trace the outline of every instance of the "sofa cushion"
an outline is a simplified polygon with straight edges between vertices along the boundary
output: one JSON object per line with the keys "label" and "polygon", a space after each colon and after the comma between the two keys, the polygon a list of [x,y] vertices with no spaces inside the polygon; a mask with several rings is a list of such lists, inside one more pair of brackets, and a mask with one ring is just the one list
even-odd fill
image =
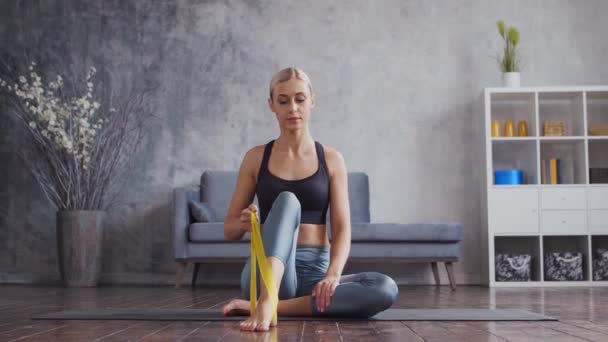
{"label": "sofa cushion", "polygon": [[[415,242],[420,241],[453,242],[462,240],[463,236],[463,228],[461,224],[457,223],[416,223],[408,224],[386,223],[351,223],[351,241],[356,242]],[[331,240],[331,229],[328,229],[328,234]]]}
{"label": "sofa cushion", "polygon": [[459,242],[404,242],[400,243],[378,242],[353,242],[351,248],[349,257],[362,258],[383,258],[387,259],[394,258],[410,258],[414,259],[441,258],[459,258]]}
{"label": "sofa cushion", "polygon": [[[462,241],[463,235],[463,229],[462,225],[457,223],[435,224],[423,224],[425,223],[411,224],[381,223],[352,223],[351,241],[354,243],[362,243],[366,242],[377,243],[384,242],[388,243],[417,242],[436,242],[441,243]],[[189,226],[189,240],[193,242],[204,242],[227,243],[233,242],[224,239],[224,232],[223,223],[194,223]],[[249,241],[250,235],[246,233],[241,241]],[[328,235],[331,240],[331,230],[328,228]]]}
{"label": "sofa cushion", "polygon": [[193,201],[189,201],[189,209],[192,216],[196,222],[215,222],[217,221],[213,211],[207,202],[203,202]]}
{"label": "sofa cushion", "polygon": [[[348,175],[348,189],[351,223],[366,222],[370,222],[370,201],[369,182],[367,174],[360,172],[350,172]],[[328,218],[329,220],[330,215],[329,213]]]}
{"label": "sofa cushion", "polygon": [[[188,237],[189,241],[199,243],[230,243],[235,241],[230,240],[226,240],[224,236],[224,226],[223,222],[212,222],[208,223],[193,223],[189,225],[188,232]],[[250,234],[246,233],[240,241],[250,241]]]}
{"label": "sofa cushion", "polygon": [[237,171],[206,171],[202,174],[200,184],[201,202],[207,202],[217,217],[222,221],[227,212],[232,196],[235,190],[238,173]]}
{"label": "sofa cushion", "polygon": [[[363,243],[353,243],[349,255],[352,258],[382,258],[386,259],[397,258],[423,259],[434,258],[459,258],[459,244],[455,242],[440,243],[436,242],[408,242],[395,244],[395,243]],[[188,244],[188,252],[192,255],[203,258],[246,258],[250,255],[249,242],[240,240],[227,243],[194,243]]]}

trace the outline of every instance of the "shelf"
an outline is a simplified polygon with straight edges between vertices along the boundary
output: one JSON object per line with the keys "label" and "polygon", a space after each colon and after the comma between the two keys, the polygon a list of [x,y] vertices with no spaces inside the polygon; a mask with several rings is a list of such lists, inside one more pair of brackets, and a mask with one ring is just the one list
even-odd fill
{"label": "shelf", "polygon": [[519,92],[513,92],[511,93],[499,93],[490,95],[491,116],[489,121],[498,121],[500,125],[500,135],[504,137],[504,130],[505,122],[508,120],[512,121],[514,128],[514,134],[517,135],[518,121],[526,121],[528,125],[528,136],[537,136],[536,122],[535,118],[536,114],[535,97],[535,93]]}
{"label": "shelf", "polygon": [[[523,184],[538,184],[537,171],[537,153],[536,142],[532,140],[518,140],[516,141],[510,141],[506,142],[502,141],[496,141],[496,143],[492,144],[492,153],[493,159],[492,168],[492,172],[500,170],[513,169],[521,169],[523,172]],[[491,176],[493,178],[493,172]]]}
{"label": "shelf", "polygon": [[531,237],[538,237],[540,236],[538,232],[529,232],[531,233],[521,232],[517,233],[517,232],[512,233],[506,232],[495,232],[494,235],[496,237],[516,237],[520,236]]}
{"label": "shelf", "polygon": [[[548,276],[551,271],[547,264],[547,256],[554,253],[564,253],[568,252],[573,254],[580,253],[582,258],[582,263],[577,265],[582,268],[582,280],[562,280],[565,282],[590,281],[588,263],[588,252],[589,248],[588,243],[588,236],[586,235],[563,236],[557,235],[553,235],[549,236],[543,236],[542,242],[543,244],[543,268],[544,270],[543,279],[546,283],[554,281]],[[565,265],[575,265],[577,264],[556,261],[556,265],[564,266]],[[560,283],[562,281],[555,281],[556,283]]]}
{"label": "shelf", "polygon": [[589,180],[590,184],[608,184],[608,140],[593,140],[588,142],[589,164]]}
{"label": "shelf", "polygon": [[[596,125],[608,125],[608,91],[591,91],[586,93],[587,115],[587,127],[588,129]],[[589,137],[599,137],[597,136],[591,136]],[[588,132],[585,133],[589,134]]]}
{"label": "shelf", "polygon": [[[594,280],[594,271],[603,269],[592,262],[597,249],[608,249],[608,178],[603,178],[605,168],[608,173],[608,135],[591,135],[589,128],[595,128],[595,133],[604,133],[598,126],[608,125],[608,86],[568,86],[564,87],[553,87],[485,88],[486,153],[487,187],[487,234],[482,234],[488,247],[489,267],[488,282],[491,287],[539,287],[608,286],[608,272],[605,280]],[[497,254],[521,255],[526,254],[531,256],[530,281],[496,281]],[[557,262],[581,262],[582,280],[555,281],[545,273],[548,269],[545,258],[549,253],[580,253],[581,259],[568,261],[561,258]],[[494,185],[494,170],[519,169],[524,173],[524,185]],[[542,160],[559,159],[561,184],[541,184]],[[563,136],[544,136],[543,124],[547,121],[564,121],[566,130]],[[529,136],[517,137],[517,127],[520,120],[527,121]],[[504,137],[504,124],[506,120],[513,121],[515,137]],[[491,137],[492,120],[500,121],[501,137]]]}
{"label": "shelf", "polygon": [[543,136],[538,139],[542,142],[552,142],[571,141],[584,141],[585,137],[583,136]]}
{"label": "shelf", "polygon": [[540,187],[541,189],[546,188],[578,188],[587,187],[587,185],[585,184],[541,184]]}
{"label": "shelf", "polygon": [[[540,146],[540,158],[541,170],[539,172],[542,184],[542,161],[551,159],[552,158],[559,159],[559,176],[558,184],[576,184],[585,185],[587,182],[587,171],[585,167],[585,140],[571,139],[569,140],[542,140]],[[551,183],[547,179],[545,183]]]}
{"label": "shelf", "polygon": [[519,188],[538,188],[538,185],[536,184],[525,184],[515,185],[507,184],[503,185],[499,184],[500,185],[494,184],[493,183],[492,188],[497,189]]}
{"label": "shelf", "polygon": [[509,142],[528,141],[535,141],[536,139],[536,137],[494,137],[490,139],[494,142]]}
{"label": "shelf", "polygon": [[608,236],[604,235],[593,235],[592,238],[592,247],[591,251],[592,259],[592,280],[597,281],[608,282]]}
{"label": "shelf", "polygon": [[571,92],[565,92],[546,92],[538,94],[539,108],[539,135],[544,136],[543,129],[545,121],[563,121],[565,124],[565,136],[580,136],[585,134],[584,127],[584,116],[583,91]]}
{"label": "shelf", "polygon": [[[517,275],[518,279],[527,275],[531,281],[538,281],[541,279],[540,274],[540,248],[539,237],[535,236],[522,236],[504,237],[498,236],[494,238],[495,240],[495,256],[494,260],[495,264],[495,274],[493,278],[497,283],[512,282],[512,280],[506,280],[498,281],[496,275],[508,272]],[[524,267],[524,256],[528,255],[530,258],[528,265],[529,271],[512,269],[512,266],[519,267]],[[507,255],[511,258],[511,262],[504,260],[506,259],[498,260],[497,257],[499,255]],[[504,270],[504,272],[499,271]]]}

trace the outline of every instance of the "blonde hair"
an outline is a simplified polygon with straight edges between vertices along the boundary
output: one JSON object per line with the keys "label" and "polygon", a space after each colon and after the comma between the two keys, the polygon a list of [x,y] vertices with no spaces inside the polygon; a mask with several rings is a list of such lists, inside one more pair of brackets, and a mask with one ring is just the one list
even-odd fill
{"label": "blonde hair", "polygon": [[311,81],[307,74],[302,70],[298,68],[294,67],[290,67],[283,69],[274,75],[270,82],[269,91],[269,96],[272,101],[273,91],[274,87],[279,83],[287,81],[293,78],[296,78],[303,81],[307,82],[309,87],[310,95],[313,96],[313,90]]}

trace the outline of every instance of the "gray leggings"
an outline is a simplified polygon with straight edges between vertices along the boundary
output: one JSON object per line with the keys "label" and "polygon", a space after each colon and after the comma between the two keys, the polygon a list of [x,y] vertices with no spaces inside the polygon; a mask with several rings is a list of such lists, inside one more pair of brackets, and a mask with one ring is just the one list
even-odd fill
{"label": "gray leggings", "polygon": [[[279,290],[279,300],[310,295],[315,285],[325,277],[329,264],[329,248],[321,246],[297,246],[297,238],[299,230],[301,209],[300,204],[295,195],[290,192],[283,192],[277,196],[268,215],[262,231],[262,238],[266,256],[272,256],[278,258],[286,266]],[[315,298],[311,298],[312,316],[355,317],[367,318],[387,309],[396,301],[398,294],[398,288],[393,279],[383,274],[375,272],[364,272],[355,274],[345,275],[340,278],[340,283],[336,288],[329,305],[324,312],[317,312]],[[241,295],[249,301],[251,259],[248,259],[241,274]],[[258,269],[257,283],[261,282]],[[260,287],[258,284],[258,297]]]}

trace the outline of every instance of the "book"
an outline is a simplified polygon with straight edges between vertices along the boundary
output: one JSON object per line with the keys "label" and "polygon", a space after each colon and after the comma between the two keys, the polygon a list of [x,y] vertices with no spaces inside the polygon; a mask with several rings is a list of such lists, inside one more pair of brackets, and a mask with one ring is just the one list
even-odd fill
{"label": "book", "polygon": [[557,162],[555,158],[551,158],[550,161],[550,184],[557,184]]}
{"label": "book", "polygon": [[542,160],[541,161],[541,184],[546,184],[546,160],[544,159]]}
{"label": "book", "polygon": [[557,176],[557,184],[561,184],[562,183],[561,176],[561,166],[560,159],[556,159],[556,164]]}

